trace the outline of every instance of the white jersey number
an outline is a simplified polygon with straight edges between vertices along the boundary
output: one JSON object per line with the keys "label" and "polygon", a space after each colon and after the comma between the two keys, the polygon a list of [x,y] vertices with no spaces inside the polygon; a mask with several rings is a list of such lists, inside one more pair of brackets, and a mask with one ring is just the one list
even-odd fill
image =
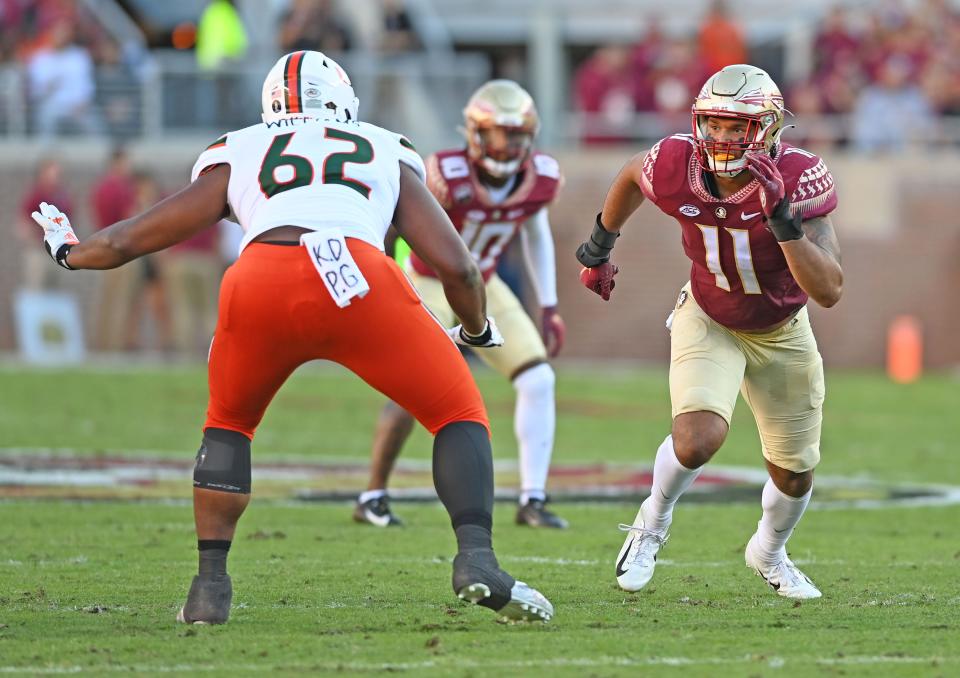
{"label": "white jersey number", "polygon": [[[722,229],[729,234],[733,241],[735,259],[738,273],[741,280],[743,290],[747,294],[760,294],[761,290],[753,264],[749,238],[749,232],[745,229],[726,228]],[[721,266],[720,255],[719,229],[714,226],[696,224],[703,234],[706,257],[706,264],[709,271],[714,274],[716,286],[729,292],[731,289],[729,281]]]}
{"label": "white jersey number", "polygon": [[517,225],[513,222],[484,222],[465,220],[461,235],[481,271],[485,271],[494,266],[506,246],[514,236]]}

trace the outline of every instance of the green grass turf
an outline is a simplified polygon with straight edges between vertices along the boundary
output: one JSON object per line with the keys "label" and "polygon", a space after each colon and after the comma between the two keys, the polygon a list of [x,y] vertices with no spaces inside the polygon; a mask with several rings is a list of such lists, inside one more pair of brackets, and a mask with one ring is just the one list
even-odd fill
{"label": "green grass turf", "polygon": [[409,528],[385,531],[350,524],[346,505],[253,504],[242,522],[231,558],[235,595],[232,622],[221,628],[185,627],[172,622],[194,571],[191,511],[189,505],[104,503],[12,502],[0,504],[0,672],[21,669],[181,671],[376,671],[388,665],[412,674],[531,675],[545,670],[563,675],[607,675],[643,672],[670,675],[955,675],[960,669],[957,572],[956,508],[811,511],[793,540],[792,552],[826,592],[823,600],[799,604],[777,597],[742,564],[742,549],[758,515],[757,506],[679,506],[673,534],[653,583],[642,594],[624,594],[614,586],[613,561],[622,538],[614,526],[635,508],[617,505],[570,505],[563,508],[575,527],[564,533],[532,533],[510,525],[508,506],[499,506],[495,534],[504,567],[548,592],[557,606],[556,620],[545,626],[508,627],[495,623],[490,611],[458,604],[449,588],[451,540],[444,512],[436,505],[403,506]]}
{"label": "green grass turf", "polygon": [[[560,505],[574,526],[565,533],[536,533],[510,525],[511,506],[497,507],[495,540],[505,568],[542,589],[557,605],[557,618],[545,627],[496,625],[490,611],[459,605],[448,588],[453,541],[444,512],[438,505],[400,505],[409,527],[401,531],[382,531],[350,524],[348,505],[254,501],[241,523],[230,562],[236,590],[232,623],[222,628],[182,627],[172,622],[196,568],[191,508],[187,503],[0,501],[0,673],[141,671],[145,673],[382,673],[384,668],[416,675],[630,675],[723,676],[846,675],[957,675],[960,671],[960,591],[960,507],[810,510],[791,542],[791,553],[825,591],[824,599],[799,605],[776,596],[742,565],[742,549],[759,515],[759,505],[679,505],[672,537],[652,585],[640,594],[626,595],[615,587],[612,564],[623,538],[615,523],[632,520],[636,505]],[[0,371],[0,447],[69,448],[79,452],[149,450],[193,457],[206,400],[202,370],[35,371]],[[947,377],[931,377],[908,387],[893,387],[879,375],[829,373],[822,472],[895,481],[960,483],[960,464],[956,463],[958,384]],[[670,420],[664,372],[570,372],[559,374],[558,462],[623,461],[649,464]],[[296,375],[280,394],[257,436],[255,456],[365,457],[381,397],[337,370],[313,368]],[[480,381],[492,414],[497,457],[514,458],[511,389],[493,375],[481,372]],[[717,461],[728,465],[761,466],[755,430],[742,402],[730,438]],[[427,459],[429,440],[418,432],[408,456]]]}
{"label": "green grass turf", "polygon": [[[29,447],[69,448],[79,452],[152,450],[188,458],[195,453],[200,439],[207,396],[205,371],[196,367],[115,371],[50,370],[46,371],[0,370],[0,448]],[[960,464],[956,463],[957,440],[960,436],[960,383],[954,378],[933,375],[911,385],[893,386],[882,374],[828,372],[821,474],[865,476],[888,481],[921,481],[960,484]],[[554,460],[559,463],[602,461],[651,464],[656,448],[669,430],[670,412],[665,370],[620,369],[592,373],[581,370],[562,370],[558,377],[558,429]],[[298,372],[279,392],[258,431],[254,447],[254,457],[327,457],[367,459],[374,423],[384,398],[359,380],[340,368],[310,365]],[[483,368],[476,373],[492,419],[495,458],[509,460],[516,459],[516,445],[512,430],[513,391],[508,382]],[[714,461],[719,464],[762,468],[759,441],[749,409],[740,401],[727,442]],[[429,435],[418,427],[404,453],[406,459],[430,460]]]}

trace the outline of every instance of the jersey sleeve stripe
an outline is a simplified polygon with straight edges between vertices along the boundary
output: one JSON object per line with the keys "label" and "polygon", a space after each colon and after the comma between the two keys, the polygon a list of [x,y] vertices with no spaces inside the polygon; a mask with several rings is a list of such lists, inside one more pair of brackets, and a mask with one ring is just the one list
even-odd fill
{"label": "jersey sleeve stripe", "polygon": [[301,94],[301,71],[304,58],[305,52],[301,51],[291,54],[288,58],[285,66],[284,75],[285,103],[285,108],[287,113],[302,113]]}
{"label": "jersey sleeve stripe", "polygon": [[400,136],[399,142],[402,146],[412,151],[416,151],[414,146],[406,137]]}
{"label": "jersey sleeve stripe", "polygon": [[205,150],[210,150],[222,147],[226,145],[227,141],[227,135],[224,135],[208,146]]}

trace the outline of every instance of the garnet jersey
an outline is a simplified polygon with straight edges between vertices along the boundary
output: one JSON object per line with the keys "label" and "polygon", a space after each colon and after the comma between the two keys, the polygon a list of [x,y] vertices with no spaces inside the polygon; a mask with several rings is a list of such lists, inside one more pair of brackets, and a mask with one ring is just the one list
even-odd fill
{"label": "garnet jersey", "polygon": [[[562,183],[559,165],[553,157],[535,151],[518,172],[515,188],[503,202],[496,204],[492,201],[487,189],[480,181],[466,151],[461,149],[442,151],[429,157],[426,161],[428,186],[448,215],[476,261],[486,282],[496,270],[499,259],[526,220],[553,202]],[[427,264],[414,253],[411,257],[411,264],[416,272],[433,277],[437,277]]]}
{"label": "garnet jersey", "polygon": [[384,236],[391,223],[399,195],[400,162],[411,167],[421,179],[426,179],[423,162],[410,143],[400,135],[364,122],[345,123],[300,116],[256,125],[224,135],[201,154],[192,171],[192,181],[212,166],[226,163],[231,167],[228,189],[228,201],[244,232],[241,250],[258,235],[277,226],[290,225],[313,229],[335,226],[347,237],[358,238],[382,250]]}
{"label": "garnet jersey", "polygon": [[[753,180],[736,193],[722,200],[712,195],[704,183],[703,172],[694,153],[694,142],[691,135],[679,134],[664,139],[654,145],[643,160],[641,188],[645,196],[681,224],[684,251],[692,262],[690,278],[693,295],[705,312],[718,323],[735,330],[750,330],[766,328],[783,321],[805,304],[808,298],[794,278],[778,243],[763,221],[757,180]],[[805,220],[826,215],[836,208],[837,200],[832,175],[818,156],[786,144],[780,144],[776,163],[782,175],[793,213],[799,212]]]}

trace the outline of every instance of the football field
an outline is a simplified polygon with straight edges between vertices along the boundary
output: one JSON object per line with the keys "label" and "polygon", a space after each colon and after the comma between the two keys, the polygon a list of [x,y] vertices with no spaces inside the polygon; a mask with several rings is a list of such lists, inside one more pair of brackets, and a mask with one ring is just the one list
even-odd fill
{"label": "football field", "polygon": [[[437,502],[397,502],[406,528],[383,530],[351,523],[349,500],[303,501],[304,490],[331,498],[359,490],[372,428],[383,398],[340,369],[312,365],[296,374],[275,399],[254,443],[254,499],[240,524],[229,561],[235,589],[231,623],[221,627],[187,627],[173,622],[197,566],[188,470],[199,442],[207,390],[202,367],[122,367],[81,370],[0,369],[0,674],[145,672],[223,675],[240,673],[466,675],[588,675],[765,676],[851,675],[948,676],[960,674],[960,466],[958,454],[960,385],[955,377],[933,376],[908,386],[893,386],[881,374],[828,372],[823,457],[810,509],[789,544],[791,556],[825,593],[821,600],[800,603],[779,598],[743,564],[743,549],[759,517],[760,446],[748,409],[740,402],[728,442],[715,459],[716,474],[677,506],[671,536],[650,586],[638,594],[625,594],[614,583],[614,561],[624,537],[616,524],[631,521],[639,505],[634,488],[615,484],[617,472],[643,474],[670,425],[665,370],[611,369],[598,373],[572,368],[558,371],[557,512],[572,522],[565,532],[538,532],[512,525],[514,504],[497,503],[494,538],[503,567],[550,596],[557,614],[549,625],[499,625],[490,611],[460,604],[449,587],[454,541],[445,512]],[[511,387],[487,371],[477,374],[492,417],[499,492],[515,480]],[[419,497],[429,486],[430,437],[418,430],[408,445],[398,486]],[[578,501],[578,482],[595,495],[611,490],[606,501]],[[130,468],[147,462],[163,474]]]}

